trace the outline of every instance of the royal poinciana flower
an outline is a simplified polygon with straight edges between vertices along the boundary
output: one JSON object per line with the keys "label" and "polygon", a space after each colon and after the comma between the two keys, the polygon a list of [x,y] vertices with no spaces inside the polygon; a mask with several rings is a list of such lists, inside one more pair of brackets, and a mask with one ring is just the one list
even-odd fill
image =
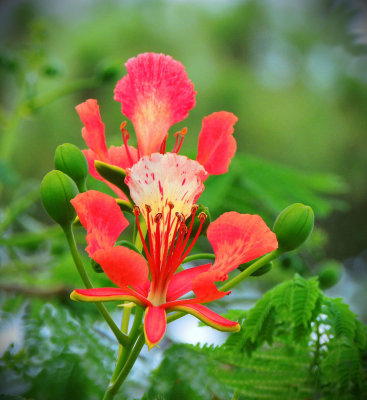
{"label": "royal poinciana flower", "polygon": [[[236,143],[232,135],[233,126],[237,119],[232,113],[222,111],[204,118],[200,135],[197,161],[177,154],[182,144],[185,130],[178,133],[173,152],[165,153],[168,128],[186,117],[195,103],[195,92],[182,65],[167,55],[147,53],[129,60],[126,66],[129,74],[118,82],[115,91],[115,99],[121,102],[123,112],[133,123],[137,135],[138,149],[128,146],[128,134],[123,123],[122,130],[124,146],[106,148],[104,129],[96,100],[89,100],[76,107],[84,124],[83,135],[89,148],[85,151],[91,174],[101,180],[94,167],[94,161],[98,160],[125,168],[127,173],[125,181],[130,190],[138,229],[144,252],[140,253],[115,243],[128,223],[114,198],[96,191],[88,191],[75,197],[72,201],[81,222],[87,231],[87,252],[103,269],[108,277],[117,287],[78,289],[72,293],[71,298],[78,301],[96,302],[101,301],[131,301],[145,308],[144,328],[147,344],[151,347],[159,343],[166,331],[166,313],[175,310],[192,314],[210,326],[223,331],[239,331],[239,324],[217,314],[202,304],[219,299],[230,293],[218,290],[215,283],[226,280],[230,271],[277,248],[276,237],[259,216],[232,212],[226,213],[210,224],[207,231],[207,237],[215,253],[216,262],[178,271],[199,237],[206,215],[198,212],[197,200],[204,189],[204,182],[208,175],[225,173],[236,149]],[[193,227],[196,219],[200,220],[199,229],[193,235]],[[146,235],[140,223],[141,214],[144,218],[147,229]],[[119,196],[123,193],[111,185]]]}
{"label": "royal poinciana flower", "polygon": [[[145,53],[130,59],[126,64],[128,74],[117,83],[114,98],[121,103],[123,114],[132,121],[137,138],[137,149],[128,145],[129,134],[126,128],[126,121],[120,125],[124,144],[120,147],[111,146],[107,148],[105,136],[105,128],[100,115],[99,107],[96,100],[90,99],[76,107],[84,126],[82,133],[84,139],[89,149],[83,151],[88,161],[90,174],[96,178],[105,182],[116,192],[119,197],[125,197],[120,189],[103,179],[96,170],[94,164],[96,159],[125,169],[130,167],[142,157],[156,152],[165,153],[169,128],[187,117],[189,112],[195,105],[195,95],[194,86],[188,78],[183,65],[169,56],[161,54]],[[221,174],[227,172],[230,159],[234,156],[236,149],[236,142],[232,135],[233,131],[233,126],[237,120],[236,116],[229,112],[223,111],[213,113],[203,119],[202,128],[200,133],[197,160],[209,174]],[[179,153],[187,130],[185,128],[175,134],[176,140],[172,153]]]}
{"label": "royal poinciana flower", "polygon": [[[210,224],[207,233],[207,237],[213,248],[216,258],[213,265],[207,264],[177,272],[177,270],[191,250],[197,239],[205,219],[205,214],[196,215],[197,207],[195,203],[204,188],[203,183],[207,174],[202,165],[186,157],[172,153],[163,154],[155,153],[150,156],[144,156],[129,170],[125,181],[129,187],[131,196],[135,204],[134,212],[146,257],[128,248],[114,245],[120,234],[128,224],[114,198],[96,191],[89,191],[78,195],[72,202],[83,225],[87,231],[88,253],[103,269],[107,275],[118,287],[87,289],[76,289],[71,296],[74,300],[91,302],[104,301],[131,301],[146,308],[144,325],[147,344],[151,347],[157,344],[163,338],[166,328],[166,313],[173,310],[186,312],[195,316],[208,325],[223,331],[239,331],[239,325],[215,313],[202,304],[221,298],[231,292],[219,291],[214,282],[227,280],[229,272],[235,269],[241,264],[259,257],[277,248],[277,239],[259,216],[232,212],[226,213]],[[144,216],[148,230],[146,240],[139,223],[139,214]],[[190,238],[195,217],[200,219],[200,227],[193,239]],[[189,298],[180,298],[192,291],[194,295]],[[191,224],[187,226],[186,221],[192,215]]]}

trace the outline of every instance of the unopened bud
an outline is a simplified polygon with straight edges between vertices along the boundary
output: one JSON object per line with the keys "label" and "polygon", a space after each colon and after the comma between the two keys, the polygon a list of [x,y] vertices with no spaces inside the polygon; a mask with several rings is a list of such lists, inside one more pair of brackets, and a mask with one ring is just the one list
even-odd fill
{"label": "unopened bud", "polygon": [[48,173],[43,179],[41,185],[41,196],[44,207],[51,218],[64,228],[72,224],[76,216],[75,210],[70,202],[79,192],[75,183],[72,179],[61,171],[53,170]]}
{"label": "unopened bud", "polygon": [[65,143],[65,144],[58,146],[55,153],[55,157],[54,161],[56,169],[62,171],[74,180],[78,187],[79,191],[85,191],[85,186],[86,180],[88,176],[88,164],[86,159],[84,155],[78,147],[74,145],[69,143]]}
{"label": "unopened bud", "polygon": [[323,290],[333,287],[340,279],[342,274],[343,268],[341,264],[337,261],[331,260],[327,260],[321,268],[319,274],[319,280],[320,288]]}
{"label": "unopened bud", "polygon": [[276,234],[278,242],[279,250],[284,251],[290,251],[295,249],[302,245],[309,237],[314,227],[314,214],[312,208],[299,203],[295,203],[284,209],[278,216],[274,224],[273,231]]}

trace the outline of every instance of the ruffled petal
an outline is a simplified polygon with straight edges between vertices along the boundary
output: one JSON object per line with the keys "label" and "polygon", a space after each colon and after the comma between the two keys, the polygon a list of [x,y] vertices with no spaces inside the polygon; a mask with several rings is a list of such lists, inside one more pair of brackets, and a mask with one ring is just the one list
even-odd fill
{"label": "ruffled petal", "polygon": [[153,306],[146,309],[144,323],[144,330],[145,334],[146,342],[148,346],[149,350],[155,346],[160,342],[163,337],[165,333],[167,324],[166,319],[166,312],[164,308],[158,307]]}
{"label": "ruffled petal", "polygon": [[184,304],[182,305],[168,308],[171,310],[180,311],[188,313],[194,316],[207,325],[221,331],[232,332],[238,332],[240,329],[240,325],[236,322],[227,319],[214,312],[208,308],[200,304]]}
{"label": "ruffled petal", "polygon": [[137,135],[139,151],[141,155],[148,155],[159,150],[161,144],[171,126],[187,117],[189,111],[195,106],[195,95],[194,86],[188,78],[183,65],[179,62],[163,54],[145,53],[129,60],[125,63],[128,74],[119,81],[116,86],[114,99],[122,103],[122,113],[132,121]]}
{"label": "ruffled petal", "polygon": [[85,127],[82,130],[82,135],[88,147],[96,153],[101,161],[103,161],[107,154],[107,148],[105,138],[105,128],[103,123],[101,119],[99,107],[96,99],[90,99],[76,106],[76,109]]}
{"label": "ruffled petal", "polygon": [[88,244],[86,250],[91,257],[98,249],[106,249],[112,247],[123,230],[128,226],[128,222],[122,213],[114,198],[97,191],[92,190],[78,194],[71,202],[75,209],[80,219],[80,221],[87,231],[86,239]]}
{"label": "ruffled petal", "polygon": [[236,142],[232,135],[234,130],[233,126],[237,122],[238,118],[234,114],[224,111],[216,112],[204,118],[202,123],[202,127],[199,138],[197,161],[204,166],[205,170],[210,174],[214,175],[227,173],[230,162],[236,151]]}
{"label": "ruffled petal", "polygon": [[215,261],[210,270],[199,275],[195,279],[193,283],[193,289],[198,298],[202,301],[213,301],[223,296],[222,292],[218,291],[213,283],[216,281],[225,281],[228,277],[228,273],[236,268],[241,264],[255,259],[278,248],[276,236],[267,226],[260,216],[256,215],[242,214],[235,212],[230,212],[222,215],[217,220],[210,224],[207,232],[207,236],[213,248],[216,257]]}
{"label": "ruffled petal", "polygon": [[71,294],[70,297],[73,301],[91,302],[122,301],[128,301],[133,302],[142,306],[147,306],[152,304],[149,301],[140,295],[136,295],[133,291],[128,289],[126,290],[119,288],[113,288],[109,287],[107,288],[79,289],[74,290]]}
{"label": "ruffled petal", "polygon": [[118,286],[122,288],[129,286],[136,286],[145,283],[148,278],[149,272],[147,263],[144,257],[132,250],[122,246],[117,246],[104,250],[104,249],[96,251],[92,256],[95,261],[100,264],[102,268],[110,280]]}
{"label": "ruffled petal", "polygon": [[212,264],[208,264],[200,266],[194,267],[177,273],[173,276],[170,282],[168,287],[166,296],[167,302],[175,300],[189,292],[193,290],[193,286],[192,283],[195,277],[204,272],[208,271],[211,265]]}

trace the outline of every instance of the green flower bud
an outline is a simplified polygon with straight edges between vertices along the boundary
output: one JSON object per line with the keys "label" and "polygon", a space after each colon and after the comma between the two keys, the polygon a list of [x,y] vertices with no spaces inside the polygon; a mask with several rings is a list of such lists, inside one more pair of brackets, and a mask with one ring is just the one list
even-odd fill
{"label": "green flower bud", "polygon": [[319,280],[320,288],[324,290],[330,288],[336,284],[340,280],[342,273],[343,268],[341,264],[338,262],[333,260],[329,260],[325,262],[325,263],[321,268],[319,274]]}
{"label": "green flower bud", "polygon": [[[196,234],[200,226],[201,220],[197,217],[202,213],[206,214],[206,218],[203,224],[200,234],[200,236],[206,234],[208,227],[211,221],[211,216],[209,210],[209,208],[204,206],[204,205],[199,204],[195,216],[193,227],[191,232],[190,237],[194,237]],[[192,215],[187,219],[186,224],[189,229],[191,224],[192,219]]]}
{"label": "green flower bud", "polygon": [[79,191],[85,191],[86,180],[89,174],[87,161],[84,155],[78,147],[74,145],[69,143],[65,143],[65,144],[58,146],[55,153],[55,157],[54,161],[56,169],[65,173],[74,180],[78,187]]}
{"label": "green flower bud", "polygon": [[274,224],[273,231],[276,234],[280,251],[290,251],[296,249],[304,243],[310,235],[313,229],[314,223],[314,214],[312,208],[299,203],[295,203],[284,209],[278,216]]}
{"label": "green flower bud", "polygon": [[48,173],[43,179],[41,185],[41,196],[43,205],[50,217],[64,228],[70,226],[74,220],[76,216],[75,210],[71,204],[70,201],[79,193],[76,185],[72,179],[61,171],[53,170]]}

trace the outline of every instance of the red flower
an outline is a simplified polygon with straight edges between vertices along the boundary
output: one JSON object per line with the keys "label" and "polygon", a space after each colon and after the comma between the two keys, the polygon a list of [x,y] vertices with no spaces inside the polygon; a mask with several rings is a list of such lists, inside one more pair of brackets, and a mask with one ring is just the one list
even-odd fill
{"label": "red flower", "polygon": [[[165,153],[168,130],[175,124],[186,118],[189,112],[195,105],[195,95],[194,86],[188,78],[183,65],[169,56],[152,53],[145,53],[130,59],[126,64],[128,74],[117,83],[114,98],[122,104],[122,113],[132,121],[137,137],[137,150],[128,144],[129,135],[125,127],[126,123],[121,124],[121,128],[124,144],[120,147],[111,147],[107,149],[105,138],[105,131],[96,100],[90,99],[76,107],[84,126],[82,134],[89,148],[84,153],[88,161],[91,175],[107,183],[120,197],[124,197],[123,193],[117,188],[100,177],[94,166],[94,161],[98,160],[118,166],[124,169],[132,166],[140,157],[157,152]],[[236,149],[236,142],[232,135],[233,127],[237,120],[237,116],[225,111],[220,111],[212,114],[204,118],[200,134],[197,160],[209,174],[221,174],[227,172],[230,159],[234,156]],[[176,143],[172,152],[178,153],[182,145],[186,129],[176,133]]]}
{"label": "red flower", "polygon": [[[225,331],[239,331],[239,325],[218,315],[202,304],[218,299],[230,293],[217,290],[214,282],[227,280],[229,272],[237,268],[241,264],[259,257],[277,248],[277,239],[259,216],[230,212],[223,215],[209,225],[207,236],[214,250],[216,259],[213,265],[208,264],[177,272],[178,268],[191,250],[199,235],[201,227],[205,219],[205,214],[196,215],[197,209],[195,203],[204,188],[203,181],[207,178],[207,173],[202,165],[186,157],[172,153],[162,154],[156,153],[143,157],[127,171],[126,183],[129,187],[131,196],[136,205],[134,210],[146,257],[122,246],[113,245],[128,223],[113,198],[100,192],[90,191],[78,195],[72,202],[83,225],[87,229],[88,254],[101,265],[107,275],[118,287],[75,290],[70,297],[75,300],[91,302],[102,301],[118,301],[129,300],[146,308],[144,324],[146,340],[150,347],[157,345],[164,335],[166,328],[166,312],[174,310],[184,311],[193,315],[214,328]],[[138,217],[140,213],[144,216],[148,229],[146,243],[140,227]],[[190,243],[190,237],[195,217],[201,221],[200,228]],[[179,299],[191,291],[196,295],[190,298]],[[189,228],[185,222],[191,215],[193,217]]]}

